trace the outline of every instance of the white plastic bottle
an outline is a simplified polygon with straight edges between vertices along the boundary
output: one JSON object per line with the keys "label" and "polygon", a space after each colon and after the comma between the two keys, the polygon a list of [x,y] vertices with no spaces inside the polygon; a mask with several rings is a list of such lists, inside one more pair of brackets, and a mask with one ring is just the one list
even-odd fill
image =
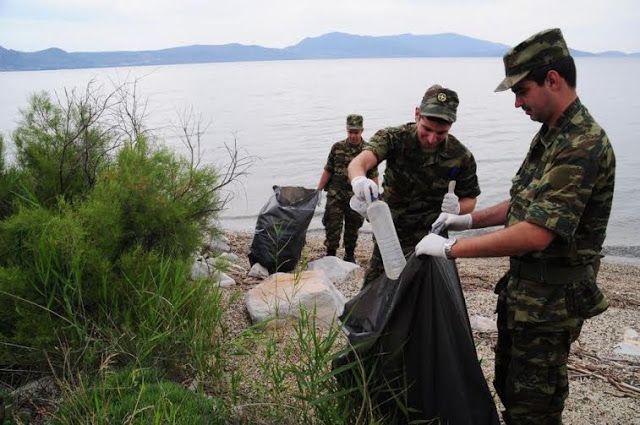
{"label": "white plastic bottle", "polygon": [[396,231],[388,205],[383,201],[379,200],[375,200],[367,207],[367,216],[371,224],[376,241],[382,257],[385,273],[389,279],[396,280],[399,276],[406,264],[406,260],[403,253]]}

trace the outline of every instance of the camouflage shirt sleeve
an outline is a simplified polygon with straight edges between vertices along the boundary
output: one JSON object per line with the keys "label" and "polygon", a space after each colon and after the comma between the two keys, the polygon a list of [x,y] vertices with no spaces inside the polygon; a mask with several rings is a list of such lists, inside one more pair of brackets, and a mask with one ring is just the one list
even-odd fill
{"label": "camouflage shirt sleeve", "polygon": [[449,135],[449,141],[454,150],[451,154],[453,159],[453,163],[449,169],[449,176],[451,180],[456,180],[455,194],[460,198],[477,198],[481,192],[477,175],[477,167],[475,159],[472,153],[453,136]]}
{"label": "camouflage shirt sleeve", "polygon": [[330,150],[330,152],[328,156],[327,161],[324,167],[324,169],[331,173],[335,173],[335,168],[336,150],[340,142],[338,142],[333,144]]}
{"label": "camouflage shirt sleeve", "polygon": [[605,132],[593,119],[577,99],[558,121],[557,126],[549,128],[543,127],[534,140],[527,156],[512,183],[509,225],[525,221],[544,227],[559,236],[562,240],[553,242],[545,254],[567,256],[572,252],[583,250],[587,254],[596,255],[603,243],[611,207],[615,174],[615,159],[612,148]]}
{"label": "camouflage shirt sleeve", "polygon": [[407,137],[407,126],[400,126],[398,127],[388,127],[378,131],[374,135],[365,145],[363,149],[373,152],[377,159],[378,164],[386,159],[391,151],[395,149],[399,143]]}

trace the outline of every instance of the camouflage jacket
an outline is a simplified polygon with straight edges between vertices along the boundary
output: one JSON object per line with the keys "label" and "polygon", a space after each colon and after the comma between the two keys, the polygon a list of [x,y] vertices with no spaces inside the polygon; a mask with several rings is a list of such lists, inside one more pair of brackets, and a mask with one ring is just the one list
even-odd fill
{"label": "camouflage jacket", "polygon": [[613,149],[604,131],[577,98],[564,112],[553,127],[543,125],[533,140],[529,152],[512,182],[510,206],[508,216],[508,225],[526,221],[548,229],[557,235],[545,250],[528,253],[518,258],[525,261],[546,260],[550,263],[562,265],[588,264],[600,259],[613,198],[615,174],[615,158]]}
{"label": "camouflage jacket", "polygon": [[449,180],[457,180],[455,192],[460,198],[477,197],[480,193],[476,171],[476,162],[470,151],[451,134],[432,152],[422,151],[417,138],[417,127],[414,122],[396,127],[391,127],[378,131],[363,148],[374,153],[379,163],[386,160],[386,167],[383,180],[384,193],[380,197],[387,202],[391,210],[395,225],[399,233],[417,233],[426,234],[441,211],[442,200],[448,189]]}
{"label": "camouflage jacket", "polygon": [[[328,197],[334,197],[344,200],[348,200],[353,194],[350,182],[348,175],[347,168],[352,159],[356,157],[362,150],[365,142],[364,138],[359,145],[350,144],[347,138],[334,144],[331,149],[324,169],[331,173],[331,177],[325,188]],[[373,178],[378,176],[377,167],[367,173],[367,178]]]}

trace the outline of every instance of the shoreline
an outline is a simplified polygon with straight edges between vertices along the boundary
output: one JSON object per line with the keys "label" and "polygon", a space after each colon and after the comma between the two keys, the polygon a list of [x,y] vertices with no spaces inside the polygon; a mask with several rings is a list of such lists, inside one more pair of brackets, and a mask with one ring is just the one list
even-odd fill
{"label": "shoreline", "polygon": [[[602,253],[604,256],[601,261],[604,263],[627,265],[640,267],[640,245],[623,246],[619,245],[604,245]],[[246,234],[247,233],[253,234],[257,217],[247,217],[229,218],[225,217],[220,219],[219,225],[225,232]],[[318,235],[324,238],[325,230],[321,223],[314,223],[317,218],[315,215],[306,235]],[[370,225],[366,222],[359,231],[359,240],[372,239],[372,231]],[[458,237],[464,237],[464,235],[476,235],[485,233],[489,233],[492,229],[480,229],[478,230],[471,230],[463,233],[459,232],[452,232],[452,235]],[[250,220],[252,224],[248,226]]]}

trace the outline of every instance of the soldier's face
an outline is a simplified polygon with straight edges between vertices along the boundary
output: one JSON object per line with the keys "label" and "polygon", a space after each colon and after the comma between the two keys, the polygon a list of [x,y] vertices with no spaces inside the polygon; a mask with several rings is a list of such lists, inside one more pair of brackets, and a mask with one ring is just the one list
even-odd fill
{"label": "soldier's face", "polygon": [[421,115],[417,120],[417,136],[420,144],[423,149],[431,150],[435,148],[447,138],[451,125],[450,123],[446,123],[435,121]]}
{"label": "soldier's face", "polygon": [[350,143],[355,144],[359,144],[361,141],[361,137],[363,130],[364,129],[347,129],[348,139]]}
{"label": "soldier's face", "polygon": [[526,80],[519,83],[511,89],[515,95],[515,108],[521,108],[529,116],[531,120],[543,123],[547,123],[552,115],[552,110],[551,105],[553,105],[549,90],[546,83],[540,86],[535,82],[530,80]]}

